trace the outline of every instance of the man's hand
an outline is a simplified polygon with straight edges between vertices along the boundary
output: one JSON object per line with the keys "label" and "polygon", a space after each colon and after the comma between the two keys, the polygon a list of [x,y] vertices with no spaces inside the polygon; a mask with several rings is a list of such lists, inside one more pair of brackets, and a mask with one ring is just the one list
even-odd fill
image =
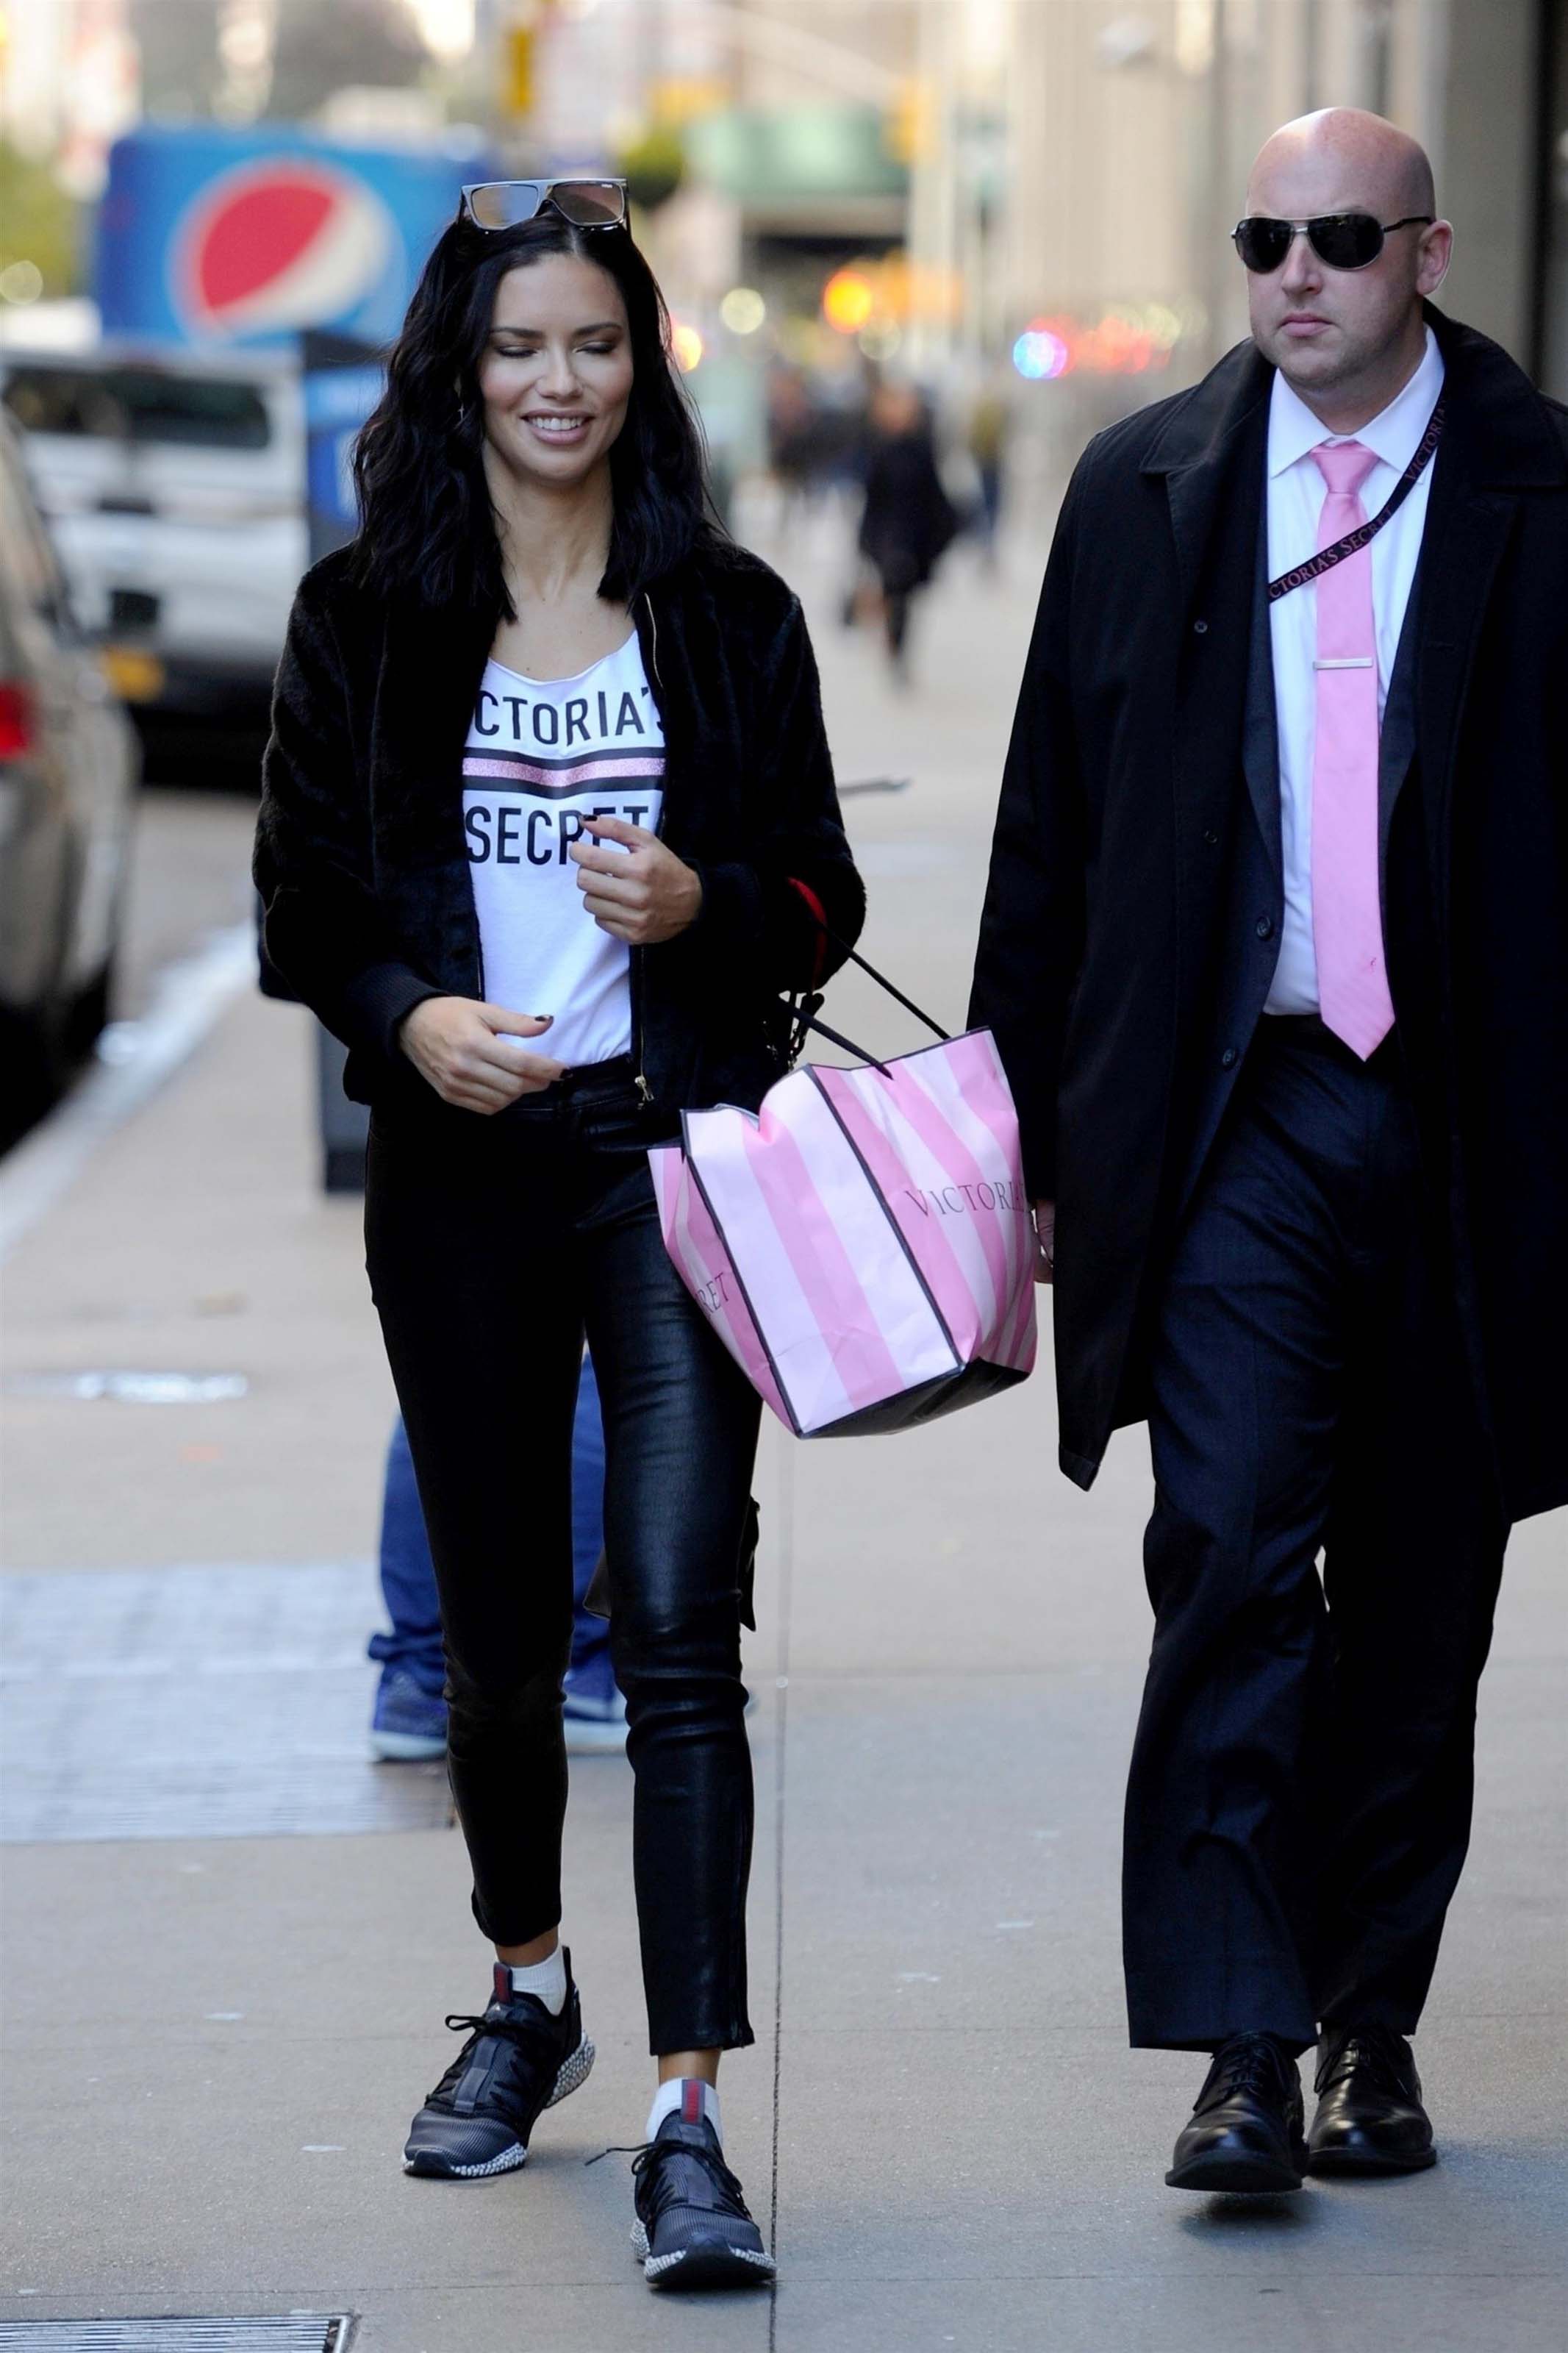
{"label": "man's hand", "polygon": [[1053,1201],[1037,1200],[1033,1205],[1037,1243],[1037,1261],[1035,1281],[1047,1284],[1054,1283],[1056,1205]]}
{"label": "man's hand", "polygon": [[455,996],[424,999],[404,1018],[398,1032],[398,1045],[444,1102],[480,1113],[494,1114],[524,1094],[538,1092],[564,1076],[565,1065],[548,1057],[527,1052],[519,1040],[542,1035],[554,1018],[527,1016],[490,1004]]}
{"label": "man's hand", "polygon": [[[578,867],[578,881],[587,909],[602,929],[633,946],[658,944],[675,938],[694,922],[701,905],[701,884],[696,873],[647,830],[614,817],[584,818],[584,829],[595,837],[594,844],[572,843],[570,853]],[[600,839],[621,847],[607,849],[599,846]]]}

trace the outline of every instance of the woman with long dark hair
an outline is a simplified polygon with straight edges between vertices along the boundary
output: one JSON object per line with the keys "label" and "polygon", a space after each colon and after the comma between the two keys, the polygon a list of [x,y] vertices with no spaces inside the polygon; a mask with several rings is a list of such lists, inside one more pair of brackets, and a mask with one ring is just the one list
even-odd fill
{"label": "woman with long dark hair", "polygon": [[561,1931],[562,1686],[572,1622],[569,1443],[584,1330],[597,1370],[606,1433],[605,1539],[614,1652],[636,1778],[634,1860],[646,1999],[659,2081],[636,2180],[636,2241],[653,2284],[766,2277],[773,2266],[723,2157],[715,2081],[722,2050],[749,2043],[743,1923],[753,1808],[740,1666],[759,1403],[677,1276],[660,1238],[646,1154],[677,1134],[683,1107],[757,1103],[785,1063],[786,992],[814,987],[859,930],[864,900],[839,821],[811,649],[795,597],[708,518],[699,434],[669,359],[668,322],[657,285],[627,231],[620,183],[576,181],[475,187],[431,255],[357,455],[361,533],[300,584],[278,683],[255,864],[271,961],[349,1049],[348,1088],[373,1107],[366,1203],[367,1268],[410,1440],[438,1576],[447,1659],[451,1780],[473,1870],[475,1918],[496,1949],[492,1996],[414,2122],[404,2159],[412,2173],[468,2179],[521,2165],[539,2113],[581,2084],[594,2060]]}

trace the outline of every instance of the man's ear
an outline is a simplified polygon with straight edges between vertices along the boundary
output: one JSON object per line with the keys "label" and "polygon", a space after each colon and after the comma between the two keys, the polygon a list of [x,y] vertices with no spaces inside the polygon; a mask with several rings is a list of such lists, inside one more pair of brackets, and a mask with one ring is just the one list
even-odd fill
{"label": "man's ear", "polygon": [[1452,225],[1446,220],[1437,220],[1424,232],[1416,280],[1417,290],[1424,297],[1435,293],[1446,276],[1450,266],[1454,234]]}

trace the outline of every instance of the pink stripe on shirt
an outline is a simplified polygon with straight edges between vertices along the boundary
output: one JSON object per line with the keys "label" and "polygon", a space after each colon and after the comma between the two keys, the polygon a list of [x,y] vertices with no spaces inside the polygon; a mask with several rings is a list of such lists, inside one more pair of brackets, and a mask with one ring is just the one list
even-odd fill
{"label": "pink stripe on shirt", "polygon": [[545,786],[557,794],[604,782],[620,782],[639,786],[661,779],[665,769],[662,752],[640,755],[635,766],[623,760],[590,759],[561,767],[500,755],[466,754],[463,763],[463,776]]}

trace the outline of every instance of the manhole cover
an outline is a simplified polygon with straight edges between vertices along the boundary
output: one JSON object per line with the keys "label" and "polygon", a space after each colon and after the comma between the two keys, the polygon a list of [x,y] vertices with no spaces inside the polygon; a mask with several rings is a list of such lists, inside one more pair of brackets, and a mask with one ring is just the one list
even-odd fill
{"label": "manhole cover", "polygon": [[370,1563],[20,1574],[0,1580],[0,1678],[6,1698],[0,1723],[0,1840],[10,1842],[157,1838],[343,1834],[446,1827],[450,1807],[443,1765],[374,1765],[365,1746],[376,1671],[364,1658],[365,1639],[384,1615]]}
{"label": "manhole cover", "polygon": [[344,2353],[350,2328],[349,2316],[299,2313],[281,2316],[176,2316],[78,2319],[0,2320],[0,2353],[227,2353],[227,2348],[271,2348],[271,2353]]}

